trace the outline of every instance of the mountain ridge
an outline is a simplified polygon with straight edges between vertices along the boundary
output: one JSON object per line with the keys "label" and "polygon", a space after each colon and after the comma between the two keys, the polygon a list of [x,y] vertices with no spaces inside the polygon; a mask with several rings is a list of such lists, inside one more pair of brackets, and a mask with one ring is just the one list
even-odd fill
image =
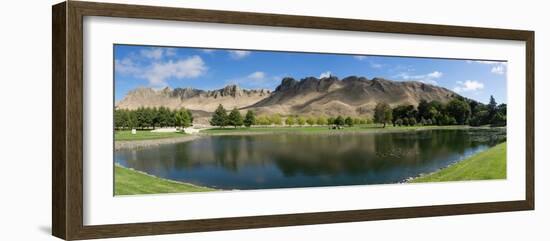
{"label": "mountain ridge", "polygon": [[227,109],[253,110],[260,114],[303,115],[325,115],[329,116],[340,115],[352,116],[371,115],[375,105],[379,102],[384,102],[392,106],[407,104],[416,105],[423,99],[429,101],[435,100],[445,103],[459,95],[452,91],[443,87],[416,81],[394,81],[382,78],[369,79],[365,77],[351,76],[340,79],[334,76],[324,78],[308,77],[298,80],[291,77],[284,77],[274,91],[263,89],[244,89],[236,85],[228,85],[223,88],[214,90],[203,90],[192,88],[166,88],[159,90],[141,87],[130,91],[121,101],[116,104],[116,108],[125,109],[135,109],[142,106],[147,107],[158,107],[162,106],[174,109],[184,107],[202,113],[200,116],[208,116],[220,103]]}

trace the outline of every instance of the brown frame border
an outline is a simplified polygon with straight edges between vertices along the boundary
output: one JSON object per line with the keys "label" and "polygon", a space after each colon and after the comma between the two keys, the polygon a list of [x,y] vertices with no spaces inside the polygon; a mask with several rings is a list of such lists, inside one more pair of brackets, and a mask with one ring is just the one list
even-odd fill
{"label": "brown frame border", "polygon": [[[334,18],[207,10],[71,1],[56,4],[52,8],[52,148],[52,232],[54,236],[68,240],[179,233],[302,225],[423,217],[528,210],[534,210],[534,31],[422,24]],[[108,225],[83,226],[83,42],[83,16],[101,16],[235,24],[288,27],[409,34],[523,41],[526,43],[526,185],[525,200],[464,204],[343,211],[211,219]]]}

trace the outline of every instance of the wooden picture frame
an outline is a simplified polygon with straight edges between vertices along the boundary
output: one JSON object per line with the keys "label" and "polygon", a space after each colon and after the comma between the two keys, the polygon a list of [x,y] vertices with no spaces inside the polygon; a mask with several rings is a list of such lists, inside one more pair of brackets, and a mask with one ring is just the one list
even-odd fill
{"label": "wooden picture frame", "polygon": [[[52,79],[53,83],[52,142],[52,231],[54,236],[68,240],[179,233],[302,225],[438,216],[530,210],[534,210],[534,38],[534,31],[468,27],[347,19],[206,10],[87,2],[69,1],[53,5],[52,28]],[[526,43],[525,55],[526,65],[526,161],[525,200],[482,203],[410,207],[292,214],[176,221],[88,226],[83,224],[83,61],[83,16],[98,16],[217,23],[338,30],[407,34],[522,41]]]}

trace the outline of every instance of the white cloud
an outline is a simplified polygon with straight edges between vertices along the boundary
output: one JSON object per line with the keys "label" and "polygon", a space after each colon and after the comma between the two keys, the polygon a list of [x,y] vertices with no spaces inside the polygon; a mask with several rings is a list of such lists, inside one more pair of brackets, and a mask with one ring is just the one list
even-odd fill
{"label": "white cloud", "polygon": [[[115,60],[115,72],[125,75],[130,75],[136,78],[146,79],[152,87],[163,87],[167,85],[166,80],[170,78],[182,79],[198,77],[207,71],[207,67],[204,62],[200,57],[195,55],[185,59],[164,61],[156,60],[149,65],[141,66],[136,63],[131,59],[127,58],[120,60]],[[156,59],[155,53],[145,53],[150,54],[152,59]]]}
{"label": "white cloud", "polygon": [[467,63],[476,63],[481,64],[488,65],[492,66],[490,70],[491,73],[500,75],[505,74],[506,70],[507,62],[497,61],[476,61],[468,60]]}
{"label": "white cloud", "polygon": [[211,53],[215,52],[215,50],[213,49],[201,49],[202,52],[210,54]]}
{"label": "white cloud", "polygon": [[328,78],[332,76],[332,75],[331,71],[328,71],[321,73],[319,77],[317,78],[321,79],[324,78]]}
{"label": "white cloud", "polygon": [[166,85],[165,81],[170,78],[182,79],[187,78],[192,78],[197,77],[203,74],[207,69],[202,59],[198,56],[193,56],[186,59],[175,61],[171,60],[167,62],[152,63],[154,64],[144,72],[142,76],[149,81],[152,86],[164,86]]}
{"label": "white cloud", "polygon": [[432,72],[428,74],[427,73],[427,78],[438,78],[442,77],[443,73],[438,71],[433,71],[435,72]]}
{"label": "white cloud", "polygon": [[246,57],[250,55],[251,53],[250,51],[236,50],[229,50],[229,55],[234,59],[241,59]]}
{"label": "white cloud", "polygon": [[149,48],[147,49],[142,49],[140,52],[140,54],[144,57],[157,60],[162,58],[164,50],[161,48]]}
{"label": "white cloud", "polygon": [[128,58],[125,58],[121,60],[116,59],[115,62],[115,70],[117,73],[124,74],[134,74],[139,73],[140,69],[137,65],[132,59]]}
{"label": "white cloud", "polygon": [[484,88],[484,84],[478,81],[474,80],[468,80],[464,81],[457,81],[457,84],[459,84],[452,89],[457,93],[474,91],[480,90]]}
{"label": "white cloud", "polygon": [[155,60],[159,60],[166,56],[167,56],[171,57],[176,56],[177,53],[175,48],[167,48],[151,47],[153,48],[148,48],[140,50],[139,55],[140,53],[140,56],[145,58]]}
{"label": "white cloud", "polygon": [[265,73],[260,71],[255,71],[257,72],[254,72],[247,76],[248,78],[256,80],[261,80],[265,79],[266,75]]}
{"label": "white cloud", "polygon": [[491,68],[491,73],[497,74],[501,75],[505,73],[505,67],[502,65],[496,65]]}
{"label": "white cloud", "polygon": [[225,82],[228,84],[235,84],[241,86],[245,88],[265,88],[269,89],[273,88],[277,85],[281,78],[274,76],[270,76],[264,72],[260,71],[256,71],[243,77],[235,78]]}
{"label": "white cloud", "polygon": [[408,73],[401,73],[395,76],[398,78],[409,81],[418,81],[424,83],[433,84],[437,84],[436,78],[437,79],[442,78],[443,74],[443,73],[439,71],[435,71],[425,74],[415,75],[411,75]]}
{"label": "white cloud", "polygon": [[367,57],[368,56],[357,55],[352,57],[354,58],[361,61],[362,60],[366,59]]}

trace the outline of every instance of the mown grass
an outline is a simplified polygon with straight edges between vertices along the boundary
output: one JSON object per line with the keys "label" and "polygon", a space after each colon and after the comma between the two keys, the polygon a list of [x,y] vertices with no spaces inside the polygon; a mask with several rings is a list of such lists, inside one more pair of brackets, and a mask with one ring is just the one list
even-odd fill
{"label": "mown grass", "polygon": [[125,141],[146,140],[157,139],[170,138],[181,137],[186,135],[185,133],[181,132],[152,132],[149,130],[137,130],[136,134],[132,134],[130,130],[118,130],[116,131],[115,132],[115,141]]}
{"label": "mown grass", "polygon": [[506,151],[507,149],[506,142],[497,145],[489,149],[441,170],[437,172],[416,178],[410,181],[411,183],[432,182],[459,181],[476,180],[506,179]]}
{"label": "mown grass", "polygon": [[217,134],[232,133],[236,134],[241,133],[258,133],[262,132],[269,133],[289,132],[296,133],[294,132],[314,133],[337,132],[378,132],[406,130],[414,130],[437,129],[459,129],[470,128],[467,126],[408,126],[395,127],[388,124],[384,129],[382,125],[374,124],[370,124],[368,125],[358,125],[350,127],[346,126],[342,129],[331,129],[327,126],[296,126],[290,127],[286,126],[264,127],[240,127],[236,128],[232,127],[206,129],[201,131],[201,133],[208,134]]}
{"label": "mown grass", "polygon": [[147,194],[169,193],[198,192],[213,191],[214,189],[168,180],[156,177],[130,169],[115,164],[115,195],[124,195]]}

